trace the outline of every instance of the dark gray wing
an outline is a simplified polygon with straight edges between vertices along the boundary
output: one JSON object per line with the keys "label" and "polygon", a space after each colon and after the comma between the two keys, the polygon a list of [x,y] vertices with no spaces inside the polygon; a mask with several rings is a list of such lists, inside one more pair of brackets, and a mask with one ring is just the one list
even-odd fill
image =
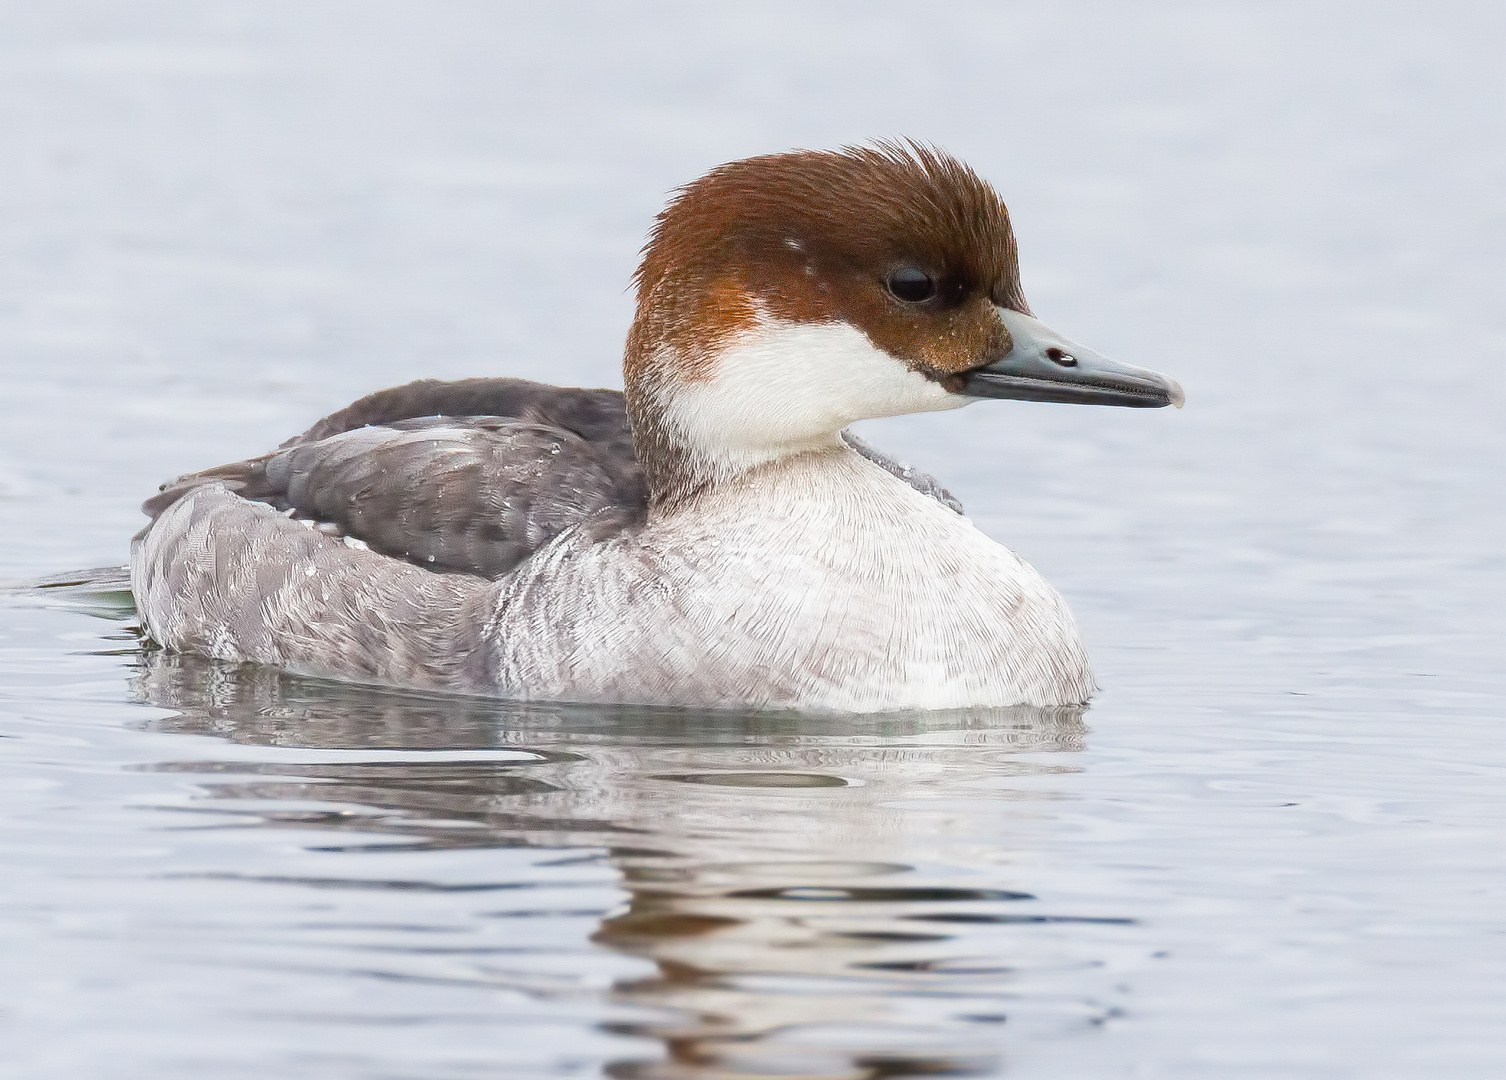
{"label": "dark gray wing", "polygon": [[[217,482],[246,499],[265,503],[330,533],[355,538],[373,550],[432,570],[494,578],[506,573],[567,528],[596,515],[618,527],[641,518],[647,507],[647,486],[633,450],[622,394],[613,390],[561,388],[519,379],[471,379],[452,382],[424,380],[374,393],[325,418],[274,453],[180,477],[142,506],[153,520],[187,493]],[[931,477],[900,464],[848,433],[843,435],[854,449],[918,490],[961,512],[961,505]]]}
{"label": "dark gray wing", "polygon": [[289,447],[271,455],[181,478],[146,505],[154,517],[189,491],[220,480],[238,494],[318,524],[321,531],[355,538],[376,551],[435,570],[493,577],[504,574],[565,529],[605,509],[646,510],[646,488],[635,458],[612,458],[578,435],[551,425],[494,417],[434,417],[361,428]]}
{"label": "dark gray wing", "polygon": [[421,380],[372,393],[319,421],[304,433],[282,443],[284,448],[363,427],[422,417],[498,417],[531,420],[560,427],[596,445],[606,456],[627,459],[635,457],[622,391],[561,387],[515,378],[474,378],[454,381]]}
{"label": "dark gray wing", "polygon": [[566,528],[609,509],[613,522],[630,523],[647,509],[646,485],[632,448],[621,392],[554,387],[517,379],[476,379],[453,382],[426,380],[375,393],[322,420],[272,454],[177,478],[142,507],[154,519],[189,492],[217,481],[244,498],[266,503],[333,534],[353,537],[374,550],[433,570],[493,577],[503,575]]}
{"label": "dark gray wing", "polygon": [[360,540],[374,550],[437,570],[469,573],[491,578],[504,574],[567,528],[604,510],[646,511],[648,494],[636,458],[615,458],[574,433],[552,425],[493,417],[450,418],[440,417],[359,429],[282,450],[265,461],[266,481],[296,514],[328,525],[334,531]]}

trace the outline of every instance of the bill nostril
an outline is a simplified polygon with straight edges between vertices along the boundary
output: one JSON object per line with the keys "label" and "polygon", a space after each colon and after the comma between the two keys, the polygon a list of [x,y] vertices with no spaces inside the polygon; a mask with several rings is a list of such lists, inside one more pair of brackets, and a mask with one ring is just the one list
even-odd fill
{"label": "bill nostril", "polygon": [[1048,359],[1062,367],[1075,367],[1078,362],[1074,356],[1057,347],[1051,347],[1046,350],[1046,355]]}

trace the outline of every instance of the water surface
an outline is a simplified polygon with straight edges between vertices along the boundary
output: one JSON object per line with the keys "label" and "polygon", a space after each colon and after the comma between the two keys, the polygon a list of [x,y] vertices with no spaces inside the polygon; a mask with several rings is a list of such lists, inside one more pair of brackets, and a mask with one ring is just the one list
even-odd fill
{"label": "water surface", "polygon": [[616,5],[91,3],[73,0],[0,12],[0,374],[0,579],[123,562],[141,499],[170,475],[260,452],[366,390],[416,377],[509,373],[584,385],[614,385],[635,250],[665,192],[720,159],[903,132],[934,139],[972,162],[1005,193],[1019,230],[1025,288],[1038,314],[1096,349],[1173,374],[1188,388],[1183,413],[995,404],[865,426],[864,436],[944,479],[983,528],[1038,565],[1078,612],[1102,688],[1090,709],[839,718],[532,706],[399,694],[293,679],[144,650],[126,616],[13,597],[0,607],[0,1071],[27,1080],[262,1078],[853,1077],[1495,1078],[1506,1073],[1506,515],[1500,508],[1506,381],[1502,15],[1493,5],[1228,4]]}

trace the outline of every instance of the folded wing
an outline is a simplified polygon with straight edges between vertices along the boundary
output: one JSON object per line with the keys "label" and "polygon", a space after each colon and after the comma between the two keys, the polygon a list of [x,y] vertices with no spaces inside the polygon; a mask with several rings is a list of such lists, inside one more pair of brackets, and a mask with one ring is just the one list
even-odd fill
{"label": "folded wing", "polygon": [[[565,529],[610,508],[616,521],[630,520],[647,509],[646,485],[630,444],[620,393],[559,388],[513,379],[478,379],[452,383],[427,381],[374,394],[325,419],[272,454],[177,478],[143,506],[154,520],[184,495],[208,484],[221,483],[243,498],[268,504],[329,534],[350,537],[378,552],[437,571],[493,578],[506,573]],[[457,409],[481,409],[479,416],[445,412]]]}

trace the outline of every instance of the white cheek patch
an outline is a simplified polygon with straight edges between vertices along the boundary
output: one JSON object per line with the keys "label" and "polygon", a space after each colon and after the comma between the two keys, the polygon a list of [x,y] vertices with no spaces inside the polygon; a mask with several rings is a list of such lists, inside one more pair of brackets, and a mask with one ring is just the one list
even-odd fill
{"label": "white cheek patch", "polygon": [[667,396],[666,418],[686,442],[708,456],[748,465],[819,446],[835,444],[841,430],[858,420],[962,407],[972,399],[955,395],[875,346],[863,332],[845,322],[797,323],[763,317],[755,328],[740,335],[717,356],[711,378],[692,384],[676,384]]}

